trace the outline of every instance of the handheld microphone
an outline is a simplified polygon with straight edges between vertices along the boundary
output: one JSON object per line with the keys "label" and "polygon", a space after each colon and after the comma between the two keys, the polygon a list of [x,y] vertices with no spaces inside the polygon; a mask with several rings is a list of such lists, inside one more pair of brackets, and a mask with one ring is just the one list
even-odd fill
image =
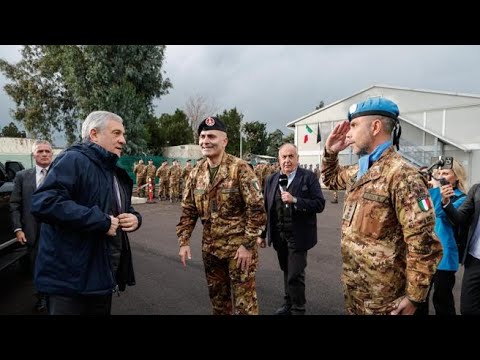
{"label": "handheld microphone", "polygon": [[[280,188],[283,191],[287,191],[288,179],[287,175],[283,174],[281,174],[278,181]],[[285,203],[285,207],[288,209],[289,208],[289,204],[287,203]]]}

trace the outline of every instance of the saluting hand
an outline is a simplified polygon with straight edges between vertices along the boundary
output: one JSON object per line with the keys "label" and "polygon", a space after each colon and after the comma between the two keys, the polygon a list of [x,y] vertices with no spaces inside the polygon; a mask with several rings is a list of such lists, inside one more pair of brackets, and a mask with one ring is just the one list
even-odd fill
{"label": "saluting hand", "polygon": [[337,124],[331,133],[328,137],[326,141],[326,149],[328,153],[337,153],[343,150],[348,147],[352,143],[346,137],[346,136],[350,129],[350,124],[347,120]]}

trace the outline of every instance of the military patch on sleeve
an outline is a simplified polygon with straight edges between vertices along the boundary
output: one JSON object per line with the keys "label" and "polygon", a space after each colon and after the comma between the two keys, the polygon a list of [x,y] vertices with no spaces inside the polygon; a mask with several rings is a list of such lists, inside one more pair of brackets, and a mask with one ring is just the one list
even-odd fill
{"label": "military patch on sleeve", "polygon": [[432,206],[431,199],[428,197],[422,197],[417,199],[419,207],[424,212],[426,212],[432,208]]}
{"label": "military patch on sleeve", "polygon": [[255,189],[260,192],[260,187],[258,181],[254,180],[256,181],[252,181],[252,184]]}

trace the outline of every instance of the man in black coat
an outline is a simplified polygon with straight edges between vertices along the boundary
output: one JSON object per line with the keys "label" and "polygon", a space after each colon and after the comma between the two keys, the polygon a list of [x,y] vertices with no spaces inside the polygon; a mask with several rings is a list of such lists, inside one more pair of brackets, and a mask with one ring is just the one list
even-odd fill
{"label": "man in black coat", "polygon": [[[30,212],[33,192],[42,184],[52,160],[53,153],[51,144],[47,141],[41,140],[36,140],[32,146],[32,154],[35,161],[35,167],[17,172],[14,182],[14,187],[10,199],[10,210],[12,226],[18,241],[23,245],[27,246],[28,252],[29,264],[33,275],[33,271],[38,248],[38,240],[39,228],[36,220]],[[46,312],[46,300],[44,295],[37,294],[37,302],[34,307],[35,312]]]}
{"label": "man in black coat", "polygon": [[[314,173],[298,166],[298,153],[295,145],[287,143],[282,145],[279,149],[279,155],[280,171],[271,175],[266,179],[264,192],[265,206],[267,213],[267,229],[257,241],[262,248],[266,246],[265,238],[268,234],[268,245],[272,244],[277,253],[280,267],[284,274],[285,302],[274,314],[279,315],[303,315],[305,311],[305,270],[307,263],[307,251],[317,244],[317,237],[316,214],[323,211],[325,202],[319,182]],[[278,182],[282,177],[287,185]]]}
{"label": "man in black coat", "polygon": [[457,210],[450,201],[450,197],[454,195],[453,189],[450,187],[442,190],[442,201],[446,214],[454,224],[469,227],[467,241],[465,245],[465,251],[460,262],[464,264],[464,272],[462,281],[460,310],[462,315],[480,315],[480,218],[480,184],[474,184],[468,192],[467,198]]}

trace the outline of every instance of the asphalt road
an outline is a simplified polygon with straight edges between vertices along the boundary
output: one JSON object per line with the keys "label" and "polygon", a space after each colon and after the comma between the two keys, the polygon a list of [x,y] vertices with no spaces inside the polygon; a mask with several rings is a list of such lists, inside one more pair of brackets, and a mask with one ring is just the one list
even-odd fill
{"label": "asphalt road", "polygon": [[[135,206],[144,218],[142,228],[130,235],[137,284],[113,299],[112,314],[121,315],[210,315],[211,311],[201,257],[201,233],[202,225],[198,223],[192,237],[192,258],[185,267],[180,263],[178,255],[178,245],[175,228],[180,216],[180,203],[158,202],[153,204],[143,204]],[[324,315],[336,315],[343,314],[343,298],[340,280],[341,267],[340,246],[340,223],[342,208],[342,200],[337,204],[330,204],[331,195],[329,191],[325,191],[327,202],[325,211],[317,216],[319,242],[308,254],[308,263],[306,277],[307,314]],[[34,303],[33,286],[29,275],[22,271],[21,266],[14,266],[0,273],[0,283],[2,287],[0,294],[0,314],[32,314],[32,307]],[[283,303],[283,275],[279,268],[275,251],[269,247],[260,250],[260,262],[257,274],[257,290],[261,315],[271,314]],[[455,290],[456,301],[458,309],[461,271],[458,272]]]}

